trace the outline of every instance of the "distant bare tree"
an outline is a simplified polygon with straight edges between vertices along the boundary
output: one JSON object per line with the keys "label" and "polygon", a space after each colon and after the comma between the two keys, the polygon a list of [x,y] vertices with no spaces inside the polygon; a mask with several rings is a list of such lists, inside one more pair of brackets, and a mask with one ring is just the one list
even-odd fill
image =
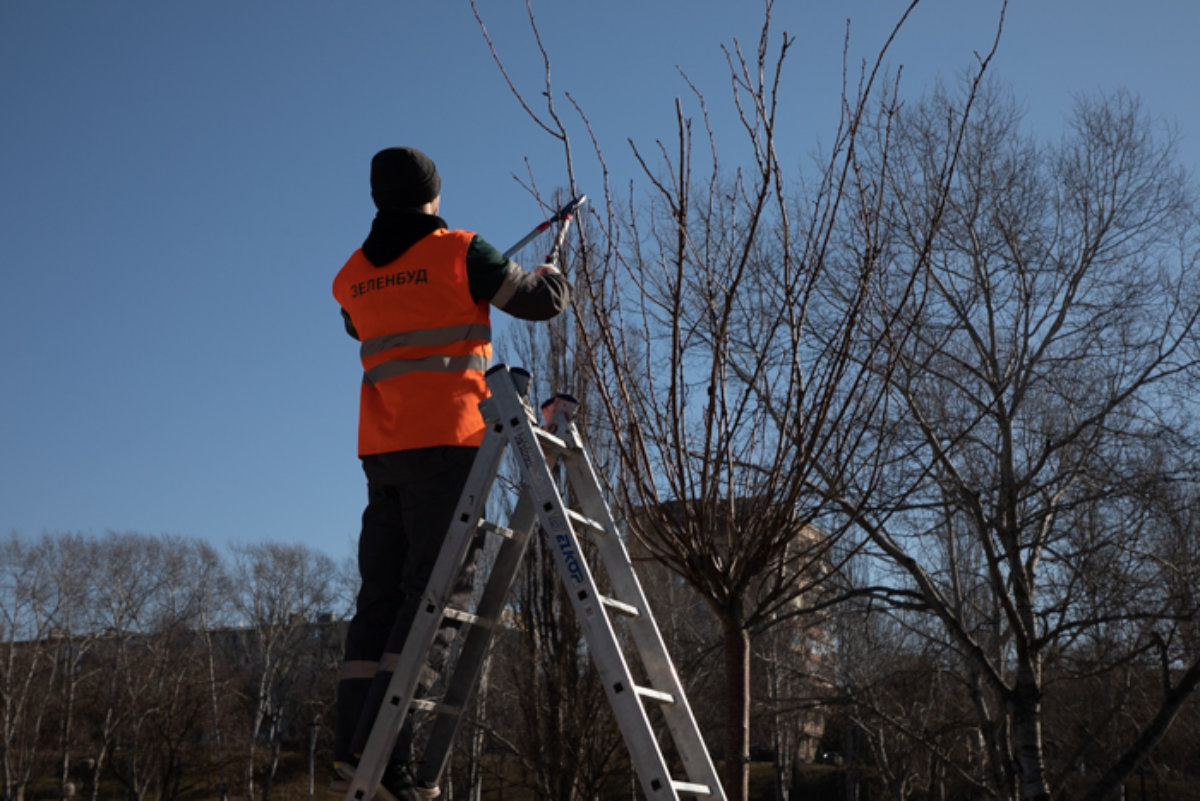
{"label": "distant bare tree", "polygon": [[[198,765],[207,767],[203,754],[192,746],[204,728],[206,704],[203,652],[195,635],[201,596],[196,580],[204,573],[195,567],[211,548],[180,537],[108,533],[90,544],[93,603],[90,624],[99,635],[90,650],[97,666],[88,683],[86,714],[92,733],[89,755],[94,777],[105,771],[120,781],[132,799],[173,799],[208,779],[193,769]],[[93,781],[93,798],[98,794],[98,782]]]}
{"label": "distant bare tree", "polygon": [[256,796],[256,776],[259,772],[259,744],[267,745],[262,798],[268,801],[278,764],[285,720],[301,712],[300,696],[307,681],[311,685],[320,671],[313,664],[323,664],[324,650],[313,645],[314,624],[321,613],[330,612],[336,600],[337,574],[333,561],[304,547],[269,543],[234,547],[234,567],[232,571],[233,606],[246,625],[243,644],[251,657],[251,678],[248,693],[249,728],[245,775],[247,799]]}
{"label": "distant bare tree", "polygon": [[[1056,754],[1057,768],[1048,771],[1043,726],[1055,681],[1081,674],[1100,675],[1161,649],[1167,669],[1158,702],[1139,714],[1141,736],[1126,739],[1089,797],[1102,798],[1129,775],[1200,681],[1200,653],[1185,644],[1181,627],[1200,612],[1193,592],[1181,590],[1196,574],[1195,553],[1180,550],[1178,534],[1194,542],[1189,523],[1172,531],[1165,523],[1179,508],[1164,501],[1169,487],[1194,486],[1197,441],[1192,400],[1200,373],[1197,208],[1193,189],[1175,159],[1174,137],[1162,137],[1129,94],[1079,100],[1061,145],[1043,146],[1022,133],[1016,104],[993,85],[979,95],[974,85],[959,98],[940,88],[919,103],[899,109],[879,124],[879,141],[889,141],[885,208],[890,212],[878,246],[893,289],[879,294],[874,341],[886,341],[887,420],[875,430],[878,457],[889,466],[879,486],[844,485],[841,499],[877,557],[876,574],[895,576],[895,591],[914,594],[905,615],[920,607],[938,623],[931,635],[952,644],[965,669],[980,738],[978,790],[1005,798],[1048,799],[1094,747]],[[952,151],[960,162],[948,198],[938,198],[943,166]],[[1069,732],[1055,731],[1056,743],[1072,742]]]}
{"label": "distant bare tree", "polygon": [[55,620],[55,661],[58,666],[59,684],[54,696],[56,702],[53,707],[59,734],[58,782],[64,798],[74,793],[71,775],[73,760],[83,746],[84,737],[75,729],[81,693],[97,678],[93,650],[101,636],[92,624],[91,611],[94,595],[91,573],[95,548],[90,538],[77,534],[44,537],[41,552],[44,556],[46,571],[57,598]]}
{"label": "distant bare tree", "polygon": [[51,572],[52,560],[49,555],[53,543],[47,538],[35,543],[26,543],[13,535],[0,542],[0,773],[4,801],[21,801],[25,798],[40,750],[47,745],[46,730],[52,725],[47,721],[45,699],[53,695],[57,674],[56,647],[51,638],[60,604]]}
{"label": "distant bare tree", "polygon": [[225,563],[215,552],[205,548],[199,555],[196,566],[199,592],[197,614],[198,634],[203,642],[208,708],[210,717],[209,728],[213,753],[212,762],[219,801],[228,801],[230,790],[228,771],[232,763],[229,745],[228,702],[222,702],[234,692],[233,677],[215,636],[217,627],[227,627],[232,606],[232,586]]}
{"label": "distant bare tree", "polygon": [[[180,537],[108,532],[100,537],[67,533],[28,541],[14,535],[0,542],[0,765],[5,801],[17,801],[55,781],[63,797],[73,796],[82,780],[85,796],[95,801],[119,781],[127,799],[169,801],[201,789],[229,795],[226,768],[245,735],[235,724],[247,669],[245,645],[253,648],[261,630],[244,637],[229,625],[233,598],[224,561],[207,542]],[[270,545],[239,550],[239,554],[255,554],[266,578],[243,585],[261,599],[258,608],[267,619],[282,620],[288,637],[276,638],[275,670],[263,740],[271,748],[268,767],[278,760],[282,722],[288,723],[293,742],[307,732],[315,745],[319,722],[331,696],[340,654],[337,614],[344,611],[349,576],[324,556]],[[332,613],[319,622],[317,611]]]}

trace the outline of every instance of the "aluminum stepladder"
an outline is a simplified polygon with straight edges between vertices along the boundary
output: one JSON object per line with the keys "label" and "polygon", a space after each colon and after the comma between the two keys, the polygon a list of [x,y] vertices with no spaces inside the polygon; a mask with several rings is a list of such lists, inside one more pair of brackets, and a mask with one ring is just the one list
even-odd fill
{"label": "aluminum stepladder", "polygon": [[[497,629],[530,537],[538,524],[555,561],[648,801],[694,797],[725,800],[725,795],[682,686],[605,500],[591,460],[570,417],[575,405],[572,398],[551,407],[553,416],[542,429],[525,397],[529,374],[500,364],[486,374],[490,395],[480,406],[487,429],[407,640],[398,656],[345,801],[370,801],[380,782],[406,715],[426,715],[428,736],[414,766],[417,781],[436,785],[449,761],[453,741],[484,662],[491,637]],[[474,610],[449,608],[447,599],[479,530],[503,538]],[[460,622],[459,651],[445,675],[440,699],[414,699],[418,677],[439,628],[445,618]],[[483,519],[487,500],[510,445],[521,474],[521,493],[505,527]],[[608,581],[607,595],[602,595],[581,547],[581,535],[589,541]],[[577,510],[566,507],[553,471],[560,462]],[[672,744],[684,777],[674,779],[663,748]],[[619,619],[627,637],[619,638],[614,622]],[[665,727],[652,724],[652,706]]]}

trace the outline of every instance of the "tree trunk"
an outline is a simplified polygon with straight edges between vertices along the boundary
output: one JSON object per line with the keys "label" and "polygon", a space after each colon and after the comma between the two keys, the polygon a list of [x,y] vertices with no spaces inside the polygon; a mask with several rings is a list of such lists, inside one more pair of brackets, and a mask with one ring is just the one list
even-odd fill
{"label": "tree trunk", "polygon": [[315,795],[315,758],[317,746],[318,730],[321,718],[320,713],[317,713],[311,722],[309,728],[308,757],[308,772],[307,801],[314,801]]}
{"label": "tree trunk", "polygon": [[212,627],[205,612],[202,618],[202,630],[204,634],[208,669],[209,700],[211,705],[212,725],[212,735],[216,753],[218,770],[217,778],[219,801],[229,801],[229,783],[226,775],[224,746],[216,676],[215,656],[212,635]]}
{"label": "tree trunk", "polygon": [[725,771],[725,792],[729,801],[748,801],[749,755],[749,734],[750,658],[749,635],[737,619],[729,618],[724,621],[724,646],[726,693]]}
{"label": "tree trunk", "polygon": [[73,793],[67,792],[70,783],[71,739],[74,716],[77,684],[76,677],[77,658],[73,656],[77,651],[77,643],[72,639],[68,640],[67,657],[59,657],[67,662],[67,668],[64,672],[63,703],[63,717],[60,732],[61,759],[59,769],[59,782],[61,797],[66,798]]}
{"label": "tree trunk", "polygon": [[1041,695],[1034,669],[1025,663],[1018,668],[1017,684],[1012,699],[1014,752],[1020,787],[1020,796],[1023,801],[1048,801],[1049,794],[1045,779],[1041,722]]}

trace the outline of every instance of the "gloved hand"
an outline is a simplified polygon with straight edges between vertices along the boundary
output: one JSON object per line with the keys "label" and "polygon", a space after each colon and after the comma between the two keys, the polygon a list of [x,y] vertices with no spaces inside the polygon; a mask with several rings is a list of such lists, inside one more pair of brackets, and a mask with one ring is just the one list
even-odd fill
{"label": "gloved hand", "polygon": [[556,274],[560,272],[556,265],[549,263],[544,263],[536,268],[535,271],[536,275],[541,275],[549,273],[554,273]]}

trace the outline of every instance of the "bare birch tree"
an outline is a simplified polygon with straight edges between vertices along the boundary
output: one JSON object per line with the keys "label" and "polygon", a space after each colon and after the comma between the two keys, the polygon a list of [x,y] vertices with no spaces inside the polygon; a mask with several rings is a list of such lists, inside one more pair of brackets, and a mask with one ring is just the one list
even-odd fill
{"label": "bare birch tree", "polygon": [[[92,582],[95,593],[92,609],[92,625],[102,636],[103,659],[107,668],[97,676],[87,714],[93,734],[89,755],[94,775],[98,776],[112,768],[134,797],[141,798],[150,780],[140,768],[142,756],[137,750],[136,733],[142,729],[138,718],[145,708],[138,705],[144,683],[154,681],[143,668],[141,646],[152,630],[155,603],[167,580],[160,568],[161,549],[153,538],[140,535],[109,532],[93,544]],[[99,782],[92,781],[93,800],[99,796]],[[112,760],[122,756],[125,764],[113,766]]]}
{"label": "bare birch tree", "polygon": [[94,547],[87,538],[77,534],[44,539],[48,546],[43,549],[48,574],[58,599],[55,623],[57,652],[55,656],[60,680],[54,706],[59,734],[58,785],[64,798],[74,795],[76,790],[71,779],[73,760],[80,752],[84,738],[75,730],[81,694],[95,677],[92,655],[100,635],[91,624],[91,604],[95,597],[90,575]]}
{"label": "bare birch tree", "polygon": [[[263,776],[262,799],[270,799],[272,783],[279,764],[283,725],[288,715],[300,712],[297,690],[311,689],[317,673],[312,664],[322,665],[325,654],[312,642],[313,626],[320,613],[329,611],[335,602],[336,573],[333,561],[304,547],[271,543],[234,547],[235,563],[232,573],[234,607],[246,622],[245,645],[251,657],[251,679],[247,694],[249,721],[245,774],[246,798],[255,799],[258,774]],[[267,752],[265,759],[260,759],[258,748],[265,744]]]}
{"label": "bare birch tree", "polygon": [[50,642],[59,600],[55,591],[47,551],[52,547],[47,537],[38,543],[25,543],[14,535],[0,543],[0,775],[4,801],[23,801],[28,790],[39,751],[47,745],[44,730],[49,727],[42,700],[53,692],[56,675],[54,649]]}
{"label": "bare birch tree", "polygon": [[[173,799],[207,781],[207,764],[194,744],[204,730],[207,706],[203,650],[195,634],[202,593],[198,583],[205,573],[196,564],[212,551],[205,545],[178,537],[109,533],[91,543],[93,610],[91,624],[99,634],[91,649],[98,665],[89,684],[88,722],[92,731],[90,758],[94,777],[104,773],[117,779],[132,799]],[[99,794],[98,781],[93,781],[93,794]]]}

